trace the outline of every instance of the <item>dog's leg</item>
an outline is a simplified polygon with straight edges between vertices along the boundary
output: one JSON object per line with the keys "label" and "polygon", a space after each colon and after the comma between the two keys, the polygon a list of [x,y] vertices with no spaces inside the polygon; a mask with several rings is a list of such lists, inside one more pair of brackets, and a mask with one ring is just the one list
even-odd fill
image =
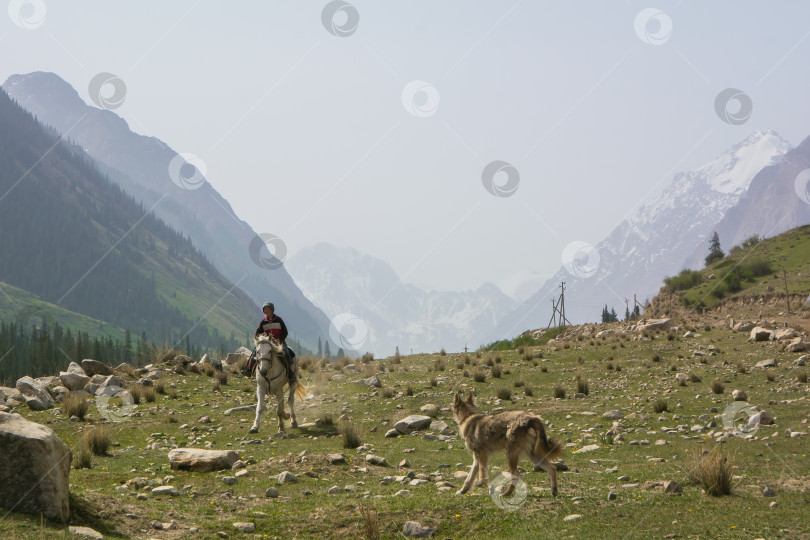
{"label": "dog's leg", "polygon": [[473,462],[469,473],[461,489],[455,493],[459,495],[466,493],[472,486],[473,482],[475,478],[478,473],[479,467],[479,457],[477,452],[473,452]]}
{"label": "dog's leg", "polygon": [[549,475],[551,483],[551,488],[552,496],[556,497],[558,493],[557,476],[557,471],[556,466],[540,456],[537,455],[532,452],[530,455],[532,462],[545,470]]}
{"label": "dog's leg", "polygon": [[514,491],[517,483],[519,479],[518,468],[517,468],[520,455],[520,449],[515,447],[514,445],[507,445],[506,451],[507,457],[507,462],[510,474],[510,484],[503,490],[502,495],[505,496],[510,496]]}
{"label": "dog's leg", "polygon": [[479,452],[479,466],[480,484],[485,487],[489,487],[488,468],[488,450],[485,449]]}

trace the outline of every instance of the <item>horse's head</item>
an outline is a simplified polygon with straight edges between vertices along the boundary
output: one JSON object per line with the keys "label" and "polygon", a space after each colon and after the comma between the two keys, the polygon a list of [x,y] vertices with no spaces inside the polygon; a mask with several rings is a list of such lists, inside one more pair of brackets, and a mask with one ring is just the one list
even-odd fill
{"label": "horse's head", "polygon": [[258,369],[262,376],[266,376],[269,368],[273,361],[274,357],[279,357],[283,352],[283,346],[276,340],[266,335],[262,335],[255,338],[256,356],[258,363]]}

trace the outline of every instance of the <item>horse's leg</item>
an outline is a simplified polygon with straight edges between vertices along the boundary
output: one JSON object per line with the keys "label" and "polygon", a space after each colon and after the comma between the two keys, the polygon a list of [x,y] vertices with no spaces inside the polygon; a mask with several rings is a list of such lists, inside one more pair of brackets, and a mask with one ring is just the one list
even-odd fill
{"label": "horse's leg", "polygon": [[257,400],[256,413],[254,423],[252,427],[250,428],[249,433],[258,433],[260,426],[260,417],[261,413],[265,410],[265,402],[266,390],[262,383],[265,382],[257,378],[257,392],[256,390]]}
{"label": "horse's leg", "polygon": [[298,427],[297,419],[295,413],[294,406],[295,394],[295,390],[298,384],[297,382],[290,386],[288,403],[292,420],[291,424],[294,429]]}
{"label": "horse's leg", "polygon": [[277,411],[278,420],[279,426],[279,432],[285,432],[284,419],[290,417],[285,413],[284,404],[283,388],[281,388],[276,391],[276,399],[278,404]]}

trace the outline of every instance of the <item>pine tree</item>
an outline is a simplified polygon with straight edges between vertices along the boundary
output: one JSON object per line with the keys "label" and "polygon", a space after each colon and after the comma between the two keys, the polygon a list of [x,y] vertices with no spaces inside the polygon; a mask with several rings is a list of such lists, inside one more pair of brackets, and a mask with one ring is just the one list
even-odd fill
{"label": "pine tree", "polygon": [[618,322],[618,318],[614,308],[611,308],[609,322]]}
{"label": "pine tree", "polygon": [[323,354],[322,341],[320,337],[318,339],[318,354],[317,352],[318,357],[323,357]]}
{"label": "pine tree", "polygon": [[327,340],[324,345],[324,357],[328,359],[331,358],[331,355],[329,343]]}
{"label": "pine tree", "polygon": [[710,242],[709,249],[709,253],[705,259],[706,267],[712,263],[717,260],[723,259],[725,255],[721,248],[719,236],[717,232],[715,231],[712,236]]}

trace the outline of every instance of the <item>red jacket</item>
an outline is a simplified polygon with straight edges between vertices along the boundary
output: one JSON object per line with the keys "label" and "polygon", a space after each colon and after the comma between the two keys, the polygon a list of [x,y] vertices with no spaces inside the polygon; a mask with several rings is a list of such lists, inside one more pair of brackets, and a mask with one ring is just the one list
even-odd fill
{"label": "red jacket", "polygon": [[271,319],[264,317],[260,322],[255,334],[258,335],[264,333],[283,342],[288,335],[288,330],[283,320],[278,315],[274,315]]}

